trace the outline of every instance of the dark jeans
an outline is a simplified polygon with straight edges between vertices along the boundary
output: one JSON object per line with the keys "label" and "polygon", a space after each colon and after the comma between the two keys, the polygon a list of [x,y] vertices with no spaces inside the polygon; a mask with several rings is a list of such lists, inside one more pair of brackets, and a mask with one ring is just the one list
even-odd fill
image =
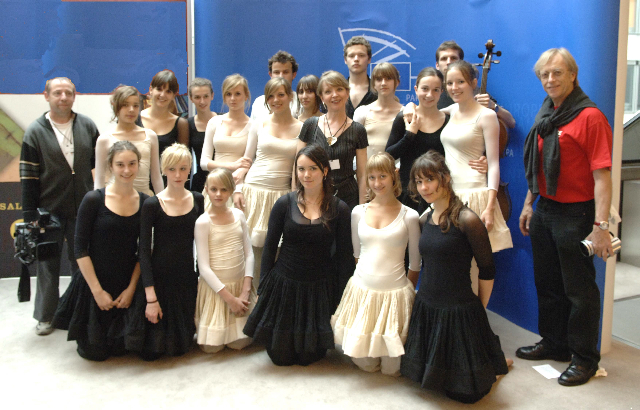
{"label": "dark jeans", "polygon": [[63,248],[64,241],[67,240],[67,256],[70,262],[71,268],[69,275],[78,270],[78,266],[74,254],[74,239],[76,219],[69,219],[59,218],[61,226],[60,230],[50,230],[46,232],[42,240],[57,242],[60,254],[48,260],[36,262],[37,274],[37,287],[34,306],[34,318],[39,321],[44,322],[51,322],[56,311],[59,298],[60,260],[62,256],[61,252]]}
{"label": "dark jeans", "polygon": [[538,331],[542,338],[542,343],[554,349],[568,350],[574,355],[573,360],[578,364],[586,366],[596,366],[601,357],[597,348],[600,314],[600,294],[595,280],[596,274],[592,257],[586,257],[581,254],[578,244],[592,231],[595,214],[594,201],[575,203],[561,203],[541,197],[530,223],[530,234],[533,251],[534,275],[538,299],[539,313]]}

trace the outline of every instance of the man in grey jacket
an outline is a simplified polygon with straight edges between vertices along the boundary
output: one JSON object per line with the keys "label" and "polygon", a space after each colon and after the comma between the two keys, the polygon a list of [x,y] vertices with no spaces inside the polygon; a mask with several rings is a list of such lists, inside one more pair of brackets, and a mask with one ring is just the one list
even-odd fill
{"label": "man in grey jacket", "polygon": [[61,251],[65,240],[67,240],[68,256],[73,274],[78,269],[73,252],[75,227],[77,210],[85,194],[93,188],[92,170],[95,163],[95,144],[99,133],[93,121],[87,117],[73,112],[72,108],[75,98],[75,85],[67,78],[59,77],[48,80],[45,87],[44,95],[50,107],[50,111],[44,114],[30,125],[24,134],[20,162],[23,216],[25,222],[33,222],[38,220],[38,208],[43,208],[59,219],[62,229],[46,231],[42,240],[57,242],[59,255],[50,259],[36,262],[37,272],[37,284],[34,317],[38,322],[36,329],[37,335],[49,335],[53,330],[51,323],[59,300],[59,283]]}

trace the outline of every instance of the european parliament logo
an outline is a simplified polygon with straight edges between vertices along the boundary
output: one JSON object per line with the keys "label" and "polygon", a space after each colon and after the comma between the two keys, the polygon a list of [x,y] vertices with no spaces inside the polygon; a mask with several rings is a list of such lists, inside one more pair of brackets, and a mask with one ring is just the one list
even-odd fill
{"label": "european parliament logo", "polygon": [[372,58],[369,67],[369,76],[377,64],[384,62],[390,62],[397,68],[400,74],[400,83],[396,91],[412,92],[411,81],[417,77],[412,75],[412,63],[409,61],[410,55],[409,53],[417,48],[404,39],[389,32],[381,30],[368,28],[358,28],[342,29],[338,27],[343,47],[351,37],[360,35],[370,42],[372,49]]}

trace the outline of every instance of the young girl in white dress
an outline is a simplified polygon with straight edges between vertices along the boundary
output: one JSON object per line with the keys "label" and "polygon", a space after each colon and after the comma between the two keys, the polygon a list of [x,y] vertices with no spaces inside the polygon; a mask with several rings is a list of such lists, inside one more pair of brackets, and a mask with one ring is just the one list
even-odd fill
{"label": "young girl in white dress", "polygon": [[[419,274],[421,261],[418,246],[420,236],[419,217],[416,211],[402,204],[395,198],[401,193],[401,183],[392,156],[387,153],[378,153],[369,158],[366,165],[368,203],[356,206],[352,211],[351,226],[353,248],[357,264],[354,274],[348,283],[338,307],[331,321],[334,332],[335,343],[342,346],[343,351],[363,370],[371,372],[380,370],[384,374],[398,376],[412,308],[415,296],[415,285]],[[409,264],[408,278],[405,272],[404,258],[407,246],[409,250]]]}
{"label": "young girl in white dress", "polygon": [[[255,257],[260,262],[268,227],[269,217],[274,204],[279,198],[292,190],[292,173],[298,139],[302,123],[291,116],[290,103],[294,97],[291,86],[287,80],[279,77],[274,77],[265,84],[265,103],[268,107],[270,114],[264,121],[252,124],[244,156],[253,160],[243,184],[239,184],[233,197],[235,206],[245,212]],[[254,276],[259,281],[260,271],[258,262]]]}
{"label": "young girl in white dress", "polygon": [[254,265],[254,259],[247,225],[243,212],[235,208],[227,207],[227,201],[234,191],[235,185],[231,172],[224,168],[217,168],[209,173],[205,185],[211,204],[205,213],[197,219],[194,232],[200,278],[197,297],[195,318],[197,330],[197,342],[203,351],[210,353],[218,352],[227,346],[233,349],[242,349],[252,342],[242,331],[248,315],[253,309],[256,299],[256,293],[252,284]]}
{"label": "young girl in white dress", "polygon": [[367,148],[367,157],[369,158],[374,154],[384,152],[391,133],[391,131],[394,120],[403,107],[399,102],[395,94],[396,89],[399,85],[400,79],[399,72],[393,64],[384,62],[377,65],[373,70],[371,80],[372,88],[377,91],[378,98],[373,103],[358,107],[354,113],[353,120],[361,124],[366,128],[369,145]]}
{"label": "young girl in white dress", "polygon": [[[114,92],[111,98],[111,103],[114,115],[113,119],[117,119],[116,129],[110,134],[101,135],[98,139],[96,145],[96,156],[94,189],[105,188],[105,184],[112,183],[114,179],[107,167],[107,154],[111,146],[118,141],[129,141],[137,148],[141,155],[138,173],[134,181],[134,189],[150,196],[165,189],[160,170],[158,140],[155,132],[149,129],[143,128],[136,124],[140,111],[140,95],[136,87],[123,85],[118,87]],[[150,180],[154,190],[150,190]]]}

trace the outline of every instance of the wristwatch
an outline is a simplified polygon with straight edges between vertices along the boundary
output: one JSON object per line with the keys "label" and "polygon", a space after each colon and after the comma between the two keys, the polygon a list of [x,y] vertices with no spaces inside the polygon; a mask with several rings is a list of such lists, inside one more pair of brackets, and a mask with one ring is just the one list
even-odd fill
{"label": "wristwatch", "polygon": [[495,104],[494,110],[497,114],[500,109],[500,106],[497,104]]}
{"label": "wristwatch", "polygon": [[601,222],[596,221],[595,223],[594,221],[594,225],[598,226],[601,230],[608,231],[609,229],[609,223],[606,221],[599,221]]}

